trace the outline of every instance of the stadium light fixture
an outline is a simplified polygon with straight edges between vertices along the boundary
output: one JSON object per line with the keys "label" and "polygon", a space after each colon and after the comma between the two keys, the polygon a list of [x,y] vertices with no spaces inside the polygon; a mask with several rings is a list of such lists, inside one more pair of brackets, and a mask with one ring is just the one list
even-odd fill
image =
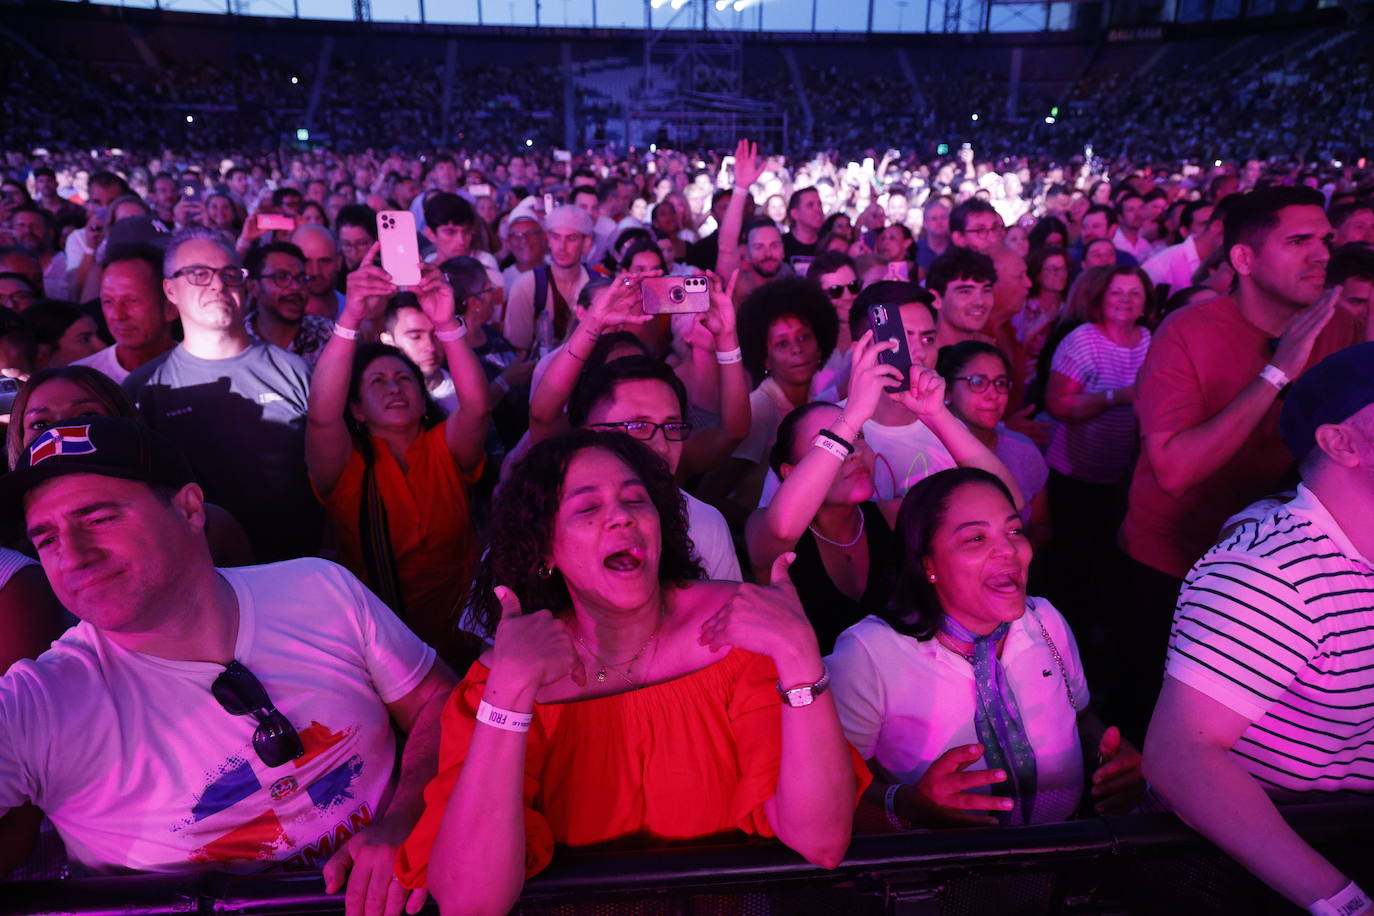
{"label": "stadium light fixture", "polygon": [[533,143],[532,139],[527,138],[525,141],[525,146],[528,147],[532,147]]}
{"label": "stadium light fixture", "polygon": [[975,122],[979,120],[980,116],[978,113],[973,113],[971,116],[971,120]]}
{"label": "stadium light fixture", "polygon": [[188,124],[194,122],[194,116],[189,114],[184,118]]}
{"label": "stadium light fixture", "polygon": [[689,0],[671,0],[671,7],[674,11],[679,10],[686,5]]}
{"label": "stadium light fixture", "polygon": [[300,142],[308,142],[310,138],[310,131],[306,128],[298,128],[296,131],[296,139]]}
{"label": "stadium light fixture", "polygon": [[716,0],[715,7],[716,11],[723,12],[730,6],[731,0]]}
{"label": "stadium light fixture", "polygon": [[733,5],[733,10],[737,13],[743,12],[750,4],[749,0],[736,0]]}
{"label": "stadium light fixture", "polygon": [[297,76],[293,76],[289,79],[292,85],[296,85],[300,82]]}
{"label": "stadium light fixture", "polygon": [[668,0],[651,0],[651,7],[655,9],[661,8],[667,4]]}
{"label": "stadium light fixture", "polygon": [[1052,124],[1056,123],[1056,117],[1052,116],[1048,116],[1044,119],[1046,124],[1052,125]]}
{"label": "stadium light fixture", "polygon": [[1217,159],[1215,160],[1214,161],[1214,167],[1221,167],[1222,165],[1222,160],[1218,159]]}

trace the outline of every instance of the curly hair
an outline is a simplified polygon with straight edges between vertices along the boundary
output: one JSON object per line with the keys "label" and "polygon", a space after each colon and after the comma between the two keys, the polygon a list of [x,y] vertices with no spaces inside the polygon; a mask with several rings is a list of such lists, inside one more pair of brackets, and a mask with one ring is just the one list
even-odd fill
{"label": "curly hair", "polygon": [[493,636],[502,611],[494,589],[501,584],[511,589],[527,612],[546,608],[556,614],[573,606],[566,583],[559,570],[542,579],[538,572],[552,549],[555,521],[568,468],[578,453],[590,448],[603,449],[628,465],[644,484],[659,517],[661,546],[658,574],[661,585],[678,585],[706,577],[688,534],[685,500],[663,459],[645,445],[620,432],[576,431],[538,443],[517,463],[499,489],[493,507],[489,535],[489,548],[483,557],[468,602],[468,614],[484,636]]}
{"label": "curly hair", "polygon": [[936,473],[918,482],[907,493],[900,507],[888,567],[891,571],[886,600],[877,615],[899,633],[921,640],[931,639],[939,630],[945,613],[934,586],[927,577],[924,562],[930,555],[935,534],[943,522],[953,495],[966,485],[983,484],[994,487],[1007,498],[1009,504],[1015,504],[1005,484],[993,474],[978,468],[955,468]]}
{"label": "curly hair", "polygon": [[745,367],[758,385],[765,375],[769,331],[775,322],[785,317],[795,317],[810,328],[820,348],[819,361],[823,365],[835,348],[838,336],[838,315],[825,294],[818,285],[801,277],[791,276],[771,280],[753,290],[740,305],[737,317],[738,334]]}

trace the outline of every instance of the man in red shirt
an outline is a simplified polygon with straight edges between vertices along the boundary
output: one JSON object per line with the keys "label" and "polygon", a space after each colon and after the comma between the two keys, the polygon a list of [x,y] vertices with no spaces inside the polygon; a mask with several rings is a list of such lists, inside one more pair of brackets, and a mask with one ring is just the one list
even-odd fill
{"label": "man in red shirt", "polygon": [[1292,475],[1292,460],[1278,437],[1279,394],[1290,381],[1324,357],[1361,339],[1354,322],[1323,291],[1332,233],[1320,193],[1304,188],[1263,188],[1239,198],[1226,216],[1224,246],[1238,279],[1235,294],[1180,310],[1160,327],[1141,372],[1136,406],[1143,442],[1120,539],[1130,564],[1132,608],[1115,615],[1125,693],[1124,724],[1144,727],[1158,691],[1173,606],[1186,572],[1210,547],[1226,519],[1254,501],[1283,488]]}

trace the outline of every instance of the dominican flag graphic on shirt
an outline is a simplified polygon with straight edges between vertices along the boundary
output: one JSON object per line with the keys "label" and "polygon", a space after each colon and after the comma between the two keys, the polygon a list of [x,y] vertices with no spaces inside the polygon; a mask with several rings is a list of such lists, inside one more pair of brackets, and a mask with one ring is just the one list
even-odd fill
{"label": "dominican flag graphic on shirt", "polygon": [[215,772],[195,802],[189,818],[174,830],[192,830],[204,841],[189,856],[190,863],[235,869],[268,867],[280,863],[290,867],[319,868],[346,840],[372,822],[372,807],[356,800],[357,784],[363,769],[363,758],[347,750],[352,730],[334,731],[316,721],[301,732],[305,755],[281,767],[265,769],[252,753],[228,758]]}
{"label": "dominican flag graphic on shirt", "polygon": [[29,455],[29,466],[33,467],[50,458],[91,454],[97,451],[89,436],[90,425],[70,425],[53,427],[43,432],[30,448]]}

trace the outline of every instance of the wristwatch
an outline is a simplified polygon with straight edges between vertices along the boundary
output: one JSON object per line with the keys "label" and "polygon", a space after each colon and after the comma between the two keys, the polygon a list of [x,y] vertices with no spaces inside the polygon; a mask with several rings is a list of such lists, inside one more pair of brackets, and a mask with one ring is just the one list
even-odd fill
{"label": "wristwatch", "polygon": [[810,705],[827,690],[830,682],[830,673],[823,661],[822,666],[823,671],[820,679],[813,684],[799,686],[785,690],[780,681],[776,684],[778,691],[786,705],[795,708],[805,707]]}

